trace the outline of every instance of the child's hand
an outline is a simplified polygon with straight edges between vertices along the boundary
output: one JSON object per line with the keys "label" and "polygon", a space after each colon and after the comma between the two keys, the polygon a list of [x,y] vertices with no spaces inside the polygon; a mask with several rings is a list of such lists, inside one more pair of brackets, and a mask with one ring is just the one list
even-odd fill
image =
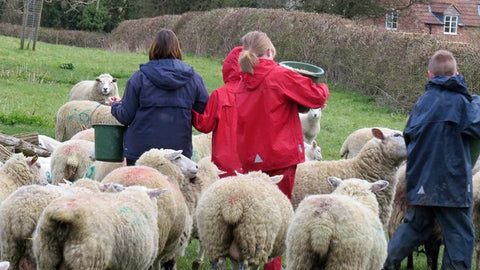
{"label": "child's hand", "polygon": [[110,105],[114,103],[115,102],[120,102],[121,104],[121,99],[117,97],[109,97],[109,103]]}

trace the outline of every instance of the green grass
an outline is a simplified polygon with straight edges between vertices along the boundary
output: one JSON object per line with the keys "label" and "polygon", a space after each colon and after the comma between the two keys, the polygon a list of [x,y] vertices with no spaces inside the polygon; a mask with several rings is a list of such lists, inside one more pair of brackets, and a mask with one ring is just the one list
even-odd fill
{"label": "green grass", "polygon": [[[117,53],[94,49],[89,49],[38,43],[36,51],[26,50],[19,50],[19,39],[0,36],[0,132],[10,134],[29,132],[36,132],[54,137],[54,122],[56,111],[67,101],[71,87],[79,81],[86,79],[93,79],[101,73],[109,73],[118,79],[119,90],[122,94],[128,78],[138,69],[139,65],[148,61],[148,57],[144,54],[132,53]],[[339,158],[339,150],[345,138],[353,131],[363,127],[380,126],[403,130],[405,123],[406,115],[393,112],[387,108],[381,108],[375,105],[371,98],[357,93],[340,85],[329,84],[331,94],[327,107],[323,112],[321,123],[321,131],[317,140],[322,149],[324,158],[330,160]],[[184,61],[193,66],[203,78],[209,91],[223,85],[221,69],[222,59],[199,57],[186,55]],[[195,259],[197,242],[193,241],[186,251],[186,256],[180,259],[178,263],[178,269],[190,269],[191,262]],[[420,255],[416,260],[417,269],[427,269],[424,256]],[[68,67],[73,65],[74,69],[62,69],[62,65]],[[208,269],[208,264],[204,263],[201,269]]]}

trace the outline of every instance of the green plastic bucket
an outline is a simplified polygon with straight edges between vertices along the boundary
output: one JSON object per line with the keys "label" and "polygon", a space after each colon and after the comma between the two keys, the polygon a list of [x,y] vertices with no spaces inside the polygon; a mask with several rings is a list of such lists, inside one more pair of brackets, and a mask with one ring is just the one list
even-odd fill
{"label": "green plastic bucket", "polygon": [[474,140],[470,141],[470,149],[471,163],[472,167],[474,166],[480,154],[480,140]]}
{"label": "green plastic bucket", "polygon": [[310,64],[302,62],[292,61],[283,61],[278,64],[280,65],[289,68],[298,73],[307,77],[311,78],[315,83],[319,83],[321,78],[324,74],[324,70],[321,68],[317,66]]}
{"label": "green plastic bucket", "polygon": [[93,125],[95,132],[95,159],[100,161],[111,162],[122,162],[124,158],[123,155],[123,135],[125,130],[125,126],[108,124],[95,124]]}

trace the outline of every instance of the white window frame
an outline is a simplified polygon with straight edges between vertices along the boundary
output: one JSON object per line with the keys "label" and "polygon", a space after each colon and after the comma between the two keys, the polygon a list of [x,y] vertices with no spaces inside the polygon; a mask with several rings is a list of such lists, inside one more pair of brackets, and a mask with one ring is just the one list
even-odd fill
{"label": "white window frame", "polygon": [[457,16],[446,15],[445,17],[444,15],[444,34],[451,35],[457,35],[458,31],[458,23],[459,17]]}
{"label": "white window frame", "polygon": [[398,28],[398,18],[399,16],[398,11],[392,11],[386,14],[386,29],[391,30],[397,30]]}

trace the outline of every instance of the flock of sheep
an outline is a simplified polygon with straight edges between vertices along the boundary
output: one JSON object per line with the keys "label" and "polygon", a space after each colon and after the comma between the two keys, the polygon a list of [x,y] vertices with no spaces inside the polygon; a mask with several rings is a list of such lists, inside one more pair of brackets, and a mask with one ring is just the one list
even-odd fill
{"label": "flock of sheep", "polygon": [[[305,143],[306,162],[298,164],[292,202],[276,186],[283,176],[271,177],[259,171],[220,179],[221,171],[210,161],[211,149],[211,134],[195,135],[193,157],[189,159],[174,149],[152,149],[141,156],[135,166],[94,160],[94,123],[119,124],[111,114],[107,101],[109,96],[118,96],[117,80],[104,73],[94,81],[82,81],[72,88],[69,101],[58,109],[56,118],[55,139],[40,135],[39,139],[42,146],[52,151],[51,158],[26,157],[21,154],[13,154],[0,169],[0,261],[0,270],[9,265],[12,269],[176,269],[176,260],[183,255],[188,244],[194,238],[199,240],[198,259],[193,262],[192,269],[198,269],[206,255],[214,269],[226,269],[227,258],[231,260],[234,269],[258,269],[273,258],[286,254],[286,269],[381,269],[387,254],[386,229],[391,236],[399,224],[406,209],[405,190],[397,187],[405,185],[405,161],[407,154],[402,132],[386,128],[366,128],[355,131],[344,142],[340,153],[345,159],[323,162],[320,149],[315,141],[320,129],[321,109],[312,109],[306,114],[300,114]],[[480,173],[474,176],[475,201],[480,201]],[[473,215],[477,235],[480,235],[480,209],[475,208]],[[438,247],[442,241],[433,239]],[[475,250],[480,252],[480,242]]]}

